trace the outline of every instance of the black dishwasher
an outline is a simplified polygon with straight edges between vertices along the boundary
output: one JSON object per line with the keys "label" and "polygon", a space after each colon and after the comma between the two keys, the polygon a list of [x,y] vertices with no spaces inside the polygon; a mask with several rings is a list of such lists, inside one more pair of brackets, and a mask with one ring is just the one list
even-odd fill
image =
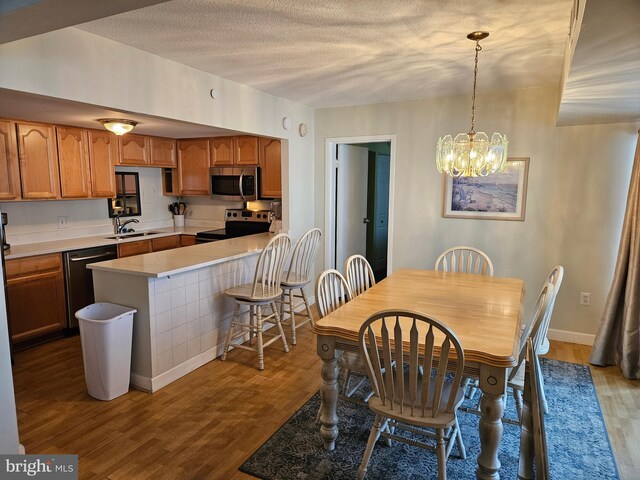
{"label": "black dishwasher", "polygon": [[94,303],[94,296],[92,271],[86,267],[88,264],[117,258],[117,247],[114,245],[105,246],[68,251],[63,254],[65,279],[65,288],[67,315],[67,329],[77,329],[78,322],[75,316],[75,312],[88,305]]}

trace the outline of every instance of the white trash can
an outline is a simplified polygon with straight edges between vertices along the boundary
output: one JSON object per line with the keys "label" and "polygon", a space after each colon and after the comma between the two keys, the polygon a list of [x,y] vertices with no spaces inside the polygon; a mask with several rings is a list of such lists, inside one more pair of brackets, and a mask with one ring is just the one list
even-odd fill
{"label": "white trash can", "polygon": [[74,314],[79,321],[86,384],[89,395],[100,400],[111,400],[128,392],[129,388],[132,344],[133,315],[138,311],[130,307],[107,303],[95,303],[79,310]]}

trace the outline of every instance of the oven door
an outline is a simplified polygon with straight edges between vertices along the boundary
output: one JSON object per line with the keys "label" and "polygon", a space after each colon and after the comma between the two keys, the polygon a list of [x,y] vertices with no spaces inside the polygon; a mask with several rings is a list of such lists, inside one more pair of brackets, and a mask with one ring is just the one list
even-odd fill
{"label": "oven door", "polygon": [[213,197],[222,200],[243,201],[253,201],[257,200],[258,180],[258,167],[248,168],[222,168],[218,167],[211,169],[211,191]]}

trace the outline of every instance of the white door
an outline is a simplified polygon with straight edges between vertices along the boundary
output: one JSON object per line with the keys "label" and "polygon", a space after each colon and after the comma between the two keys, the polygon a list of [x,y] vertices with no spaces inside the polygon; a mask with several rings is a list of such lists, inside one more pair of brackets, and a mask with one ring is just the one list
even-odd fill
{"label": "white door", "polygon": [[338,144],[337,159],[336,220],[336,269],[343,271],[344,263],[349,256],[355,254],[366,255],[366,224],[362,221],[367,215],[368,152],[368,148],[343,144]]}

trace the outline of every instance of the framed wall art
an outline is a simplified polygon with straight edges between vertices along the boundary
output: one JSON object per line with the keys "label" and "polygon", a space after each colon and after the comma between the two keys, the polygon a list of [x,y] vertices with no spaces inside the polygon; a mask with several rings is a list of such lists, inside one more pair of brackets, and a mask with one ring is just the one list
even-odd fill
{"label": "framed wall art", "polygon": [[503,220],[524,220],[527,185],[529,158],[508,158],[504,172],[491,174],[484,177],[462,177],[454,178],[444,173],[443,204],[443,217],[455,218]]}

